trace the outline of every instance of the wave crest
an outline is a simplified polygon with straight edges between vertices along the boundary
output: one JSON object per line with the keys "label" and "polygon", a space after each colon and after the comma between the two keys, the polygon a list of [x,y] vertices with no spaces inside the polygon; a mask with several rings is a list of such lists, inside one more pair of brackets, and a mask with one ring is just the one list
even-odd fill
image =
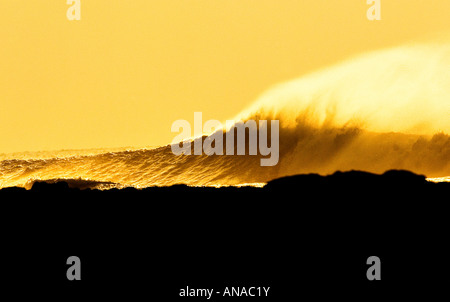
{"label": "wave crest", "polygon": [[450,71],[450,44],[430,44],[426,45],[405,46],[373,53],[359,57],[279,86],[265,94],[252,106],[237,116],[236,120],[280,120],[280,155],[278,165],[271,167],[260,167],[260,156],[193,156],[174,156],[169,146],[148,150],[109,152],[94,155],[28,160],[4,160],[0,162],[0,187],[13,186],[25,186],[30,180],[77,179],[71,183],[80,184],[80,179],[95,182],[140,188],[151,186],[166,186],[183,183],[189,185],[236,185],[244,183],[263,183],[279,177],[301,173],[313,173],[330,174],[336,171],[359,170],[378,173],[394,169],[408,170],[431,177],[441,177],[450,175]]}

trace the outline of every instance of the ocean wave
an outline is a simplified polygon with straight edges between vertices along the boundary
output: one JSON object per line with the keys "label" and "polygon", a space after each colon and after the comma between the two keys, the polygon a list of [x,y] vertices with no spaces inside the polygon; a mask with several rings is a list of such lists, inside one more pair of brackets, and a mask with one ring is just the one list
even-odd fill
{"label": "ocean wave", "polygon": [[106,187],[129,186],[138,188],[184,184],[195,186],[212,186],[235,185],[250,183],[265,183],[275,178],[302,173],[332,174],[336,171],[359,170],[378,173],[393,169],[401,169],[436,178],[450,175],[450,72],[450,44],[431,44],[427,45],[404,46],[365,55],[276,87],[259,98],[254,105],[239,114],[235,120],[279,120],[279,163],[271,167],[260,167],[261,156],[174,155],[169,145],[160,148],[92,153],[80,151],[71,156],[55,156],[47,158],[10,158],[0,161],[0,187],[19,186],[24,187],[37,180],[69,179],[74,186],[84,182],[89,187]]}

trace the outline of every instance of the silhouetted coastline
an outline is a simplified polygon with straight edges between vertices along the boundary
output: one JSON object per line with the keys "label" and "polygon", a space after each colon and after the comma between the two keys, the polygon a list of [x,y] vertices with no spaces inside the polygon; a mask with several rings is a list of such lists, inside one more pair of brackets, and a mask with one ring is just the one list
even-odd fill
{"label": "silhouetted coastline", "polygon": [[[450,183],[429,183],[423,176],[404,171],[389,171],[381,175],[352,171],[323,176],[313,174],[290,176],[270,181],[264,188],[248,187],[190,187],[183,185],[137,189],[133,188],[101,190],[70,188],[67,182],[46,183],[37,181],[29,191],[23,188],[4,188],[0,192],[3,209],[3,258],[6,264],[3,269],[13,281],[19,280],[28,286],[39,285],[39,289],[55,282],[68,290],[77,285],[83,295],[93,291],[99,293],[113,291],[127,296],[150,289],[153,295],[169,299],[177,297],[179,288],[188,286],[211,287],[238,285],[272,286],[274,300],[296,296],[299,290],[314,294],[324,289],[349,293],[380,288],[380,283],[365,283],[366,258],[373,255],[379,256],[383,263],[383,290],[379,291],[381,297],[389,290],[403,291],[427,283],[438,284],[449,268],[448,263],[442,261],[448,254],[447,239],[447,205]],[[65,282],[65,260],[72,255],[80,256],[83,264],[83,282],[75,284]],[[28,279],[30,266],[41,274],[39,279]],[[38,260],[31,263],[25,260],[31,257]],[[418,265],[414,265],[415,259],[422,259]],[[130,293],[129,288],[139,289]]]}
{"label": "silhouetted coastline", "polygon": [[[450,186],[449,182],[435,183],[426,181],[426,177],[422,175],[418,175],[405,170],[389,170],[382,174],[377,174],[360,171],[354,171],[342,172],[338,171],[333,174],[324,176],[317,174],[302,174],[278,178],[271,181],[261,188],[249,186],[233,187],[235,186],[211,187],[194,187],[181,184],[164,187],[151,187],[140,189],[129,187],[121,189],[115,188],[108,190],[100,190],[107,194],[122,191],[130,193],[135,193],[139,192],[142,194],[161,191],[185,192],[189,191],[196,192],[240,192],[284,190],[294,190],[300,188],[306,190],[317,187],[354,186],[356,190],[359,186],[367,187],[382,186],[391,188],[397,186],[412,186],[445,187]],[[78,190],[99,191],[91,187],[101,184],[107,185],[115,183],[77,179],[63,180],[54,179],[43,181],[35,180],[30,190],[19,187],[4,188],[0,190],[0,194],[19,193],[26,191],[33,193],[42,193],[46,192],[53,193],[73,192]]]}

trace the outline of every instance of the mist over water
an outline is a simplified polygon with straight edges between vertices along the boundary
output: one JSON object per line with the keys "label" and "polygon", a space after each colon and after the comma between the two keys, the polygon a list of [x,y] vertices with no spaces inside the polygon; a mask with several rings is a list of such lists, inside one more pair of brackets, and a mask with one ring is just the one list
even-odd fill
{"label": "mist over water", "polygon": [[278,165],[271,167],[260,167],[260,156],[193,156],[174,156],[169,146],[149,150],[119,151],[92,154],[80,152],[72,156],[58,156],[36,158],[31,154],[27,157],[4,157],[0,164],[0,187],[15,186],[29,187],[35,179],[71,179],[74,186],[81,180],[93,180],[92,187],[103,188],[131,186],[138,187],[170,185],[181,183],[192,185],[234,185],[246,183],[262,183],[278,177],[300,173],[312,173],[329,174],[336,171],[361,170],[378,173],[391,169],[405,169],[431,177],[450,176],[450,43],[410,45],[375,52],[361,56],[278,86],[264,94],[249,108],[240,113],[235,120],[269,120],[276,119],[280,121],[280,157]]}
{"label": "mist over water", "polygon": [[295,127],[299,124],[307,124],[313,127],[356,127],[374,132],[391,132],[432,135],[438,132],[448,132],[450,128],[450,42],[445,44],[433,44],[406,46],[374,52],[356,57],[340,64],[324,69],[290,82],[278,85],[261,96],[251,107],[239,114],[238,119],[259,118],[263,119],[274,118],[282,119],[284,127]]}

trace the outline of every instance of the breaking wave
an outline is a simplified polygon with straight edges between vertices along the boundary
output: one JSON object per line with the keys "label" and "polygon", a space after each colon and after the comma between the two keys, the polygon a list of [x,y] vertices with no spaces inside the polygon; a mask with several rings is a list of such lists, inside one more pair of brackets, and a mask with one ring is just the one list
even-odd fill
{"label": "breaking wave", "polygon": [[81,184],[92,188],[165,186],[182,183],[195,186],[212,185],[236,185],[246,183],[263,183],[275,178],[300,173],[312,173],[329,174],[336,171],[357,170],[379,173],[392,169],[403,169],[436,178],[450,175],[450,59],[450,44],[411,45],[379,51],[356,58],[278,86],[263,95],[249,108],[238,115],[235,120],[269,120],[278,119],[280,123],[280,156],[278,165],[271,167],[260,167],[260,156],[173,155],[169,145],[154,149],[127,150],[94,154],[78,154],[71,156],[55,156],[48,158],[5,158],[0,163],[0,187],[19,186],[28,187],[36,180],[70,179],[73,185]]}

